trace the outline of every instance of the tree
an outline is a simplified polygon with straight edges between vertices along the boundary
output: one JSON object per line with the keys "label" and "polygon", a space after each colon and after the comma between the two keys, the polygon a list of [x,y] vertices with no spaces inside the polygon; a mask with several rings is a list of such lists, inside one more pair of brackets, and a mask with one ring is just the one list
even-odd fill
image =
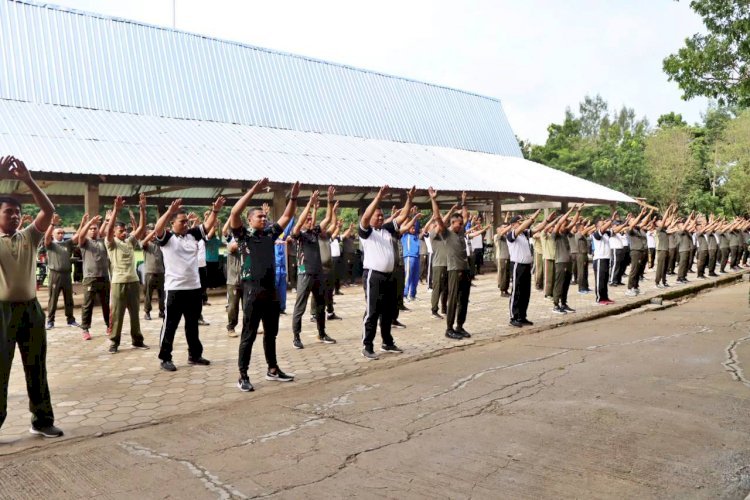
{"label": "tree", "polygon": [[682,114],[671,112],[670,113],[661,115],[657,120],[657,127],[661,129],[672,127],[685,127],[689,124],[683,120]]}
{"label": "tree", "polygon": [[676,127],[658,130],[646,139],[645,158],[649,168],[650,185],[651,197],[661,206],[667,206],[672,203],[683,204],[688,194],[696,183],[699,176],[697,165],[691,150],[692,133],[685,128]]}
{"label": "tree", "polygon": [[523,140],[518,138],[518,136],[515,136],[517,142],[522,153],[524,159],[530,159],[532,144],[527,140]]}
{"label": "tree", "polygon": [[741,214],[750,211],[750,110],[746,110],[734,119],[728,122],[721,141],[717,145],[717,155],[723,165],[726,165],[725,176],[722,180],[725,182],[724,188],[725,192],[725,209],[734,214]]}
{"label": "tree", "polygon": [[671,81],[676,81],[683,92],[683,99],[688,100],[699,95],[715,99],[721,104],[736,104],[743,107],[750,106],[750,7],[750,3],[745,0],[691,0],[690,5],[693,10],[702,17],[708,33],[704,35],[699,33],[685,40],[685,45],[675,54],[669,55],[663,62],[663,69]]}

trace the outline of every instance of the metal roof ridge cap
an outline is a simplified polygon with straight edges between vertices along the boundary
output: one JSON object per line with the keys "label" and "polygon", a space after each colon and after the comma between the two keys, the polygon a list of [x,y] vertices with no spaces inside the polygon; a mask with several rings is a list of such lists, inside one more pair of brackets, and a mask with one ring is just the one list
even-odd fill
{"label": "metal roof ridge cap", "polygon": [[66,7],[50,3],[39,3],[29,0],[6,0],[12,2],[49,10],[55,10],[83,16],[141,26],[149,28],[179,33],[204,39],[238,46],[273,54],[297,58],[316,63],[330,65],[368,74],[376,75],[397,80],[405,81],[456,92],[496,102],[502,105],[501,99],[443,85],[367,69],[336,62],[320,59],[309,56],[262,47],[193,32],[147,23],[140,21],[113,16]]}

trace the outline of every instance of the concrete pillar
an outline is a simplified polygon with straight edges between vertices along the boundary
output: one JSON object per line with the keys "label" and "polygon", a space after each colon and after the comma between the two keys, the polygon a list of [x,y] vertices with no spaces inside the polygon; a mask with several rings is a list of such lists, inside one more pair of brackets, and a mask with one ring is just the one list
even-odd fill
{"label": "concrete pillar", "polygon": [[285,192],[280,190],[273,191],[272,210],[272,216],[274,221],[278,220],[283,214],[285,210],[287,202]]}
{"label": "concrete pillar", "polygon": [[90,217],[94,217],[94,216],[99,214],[100,207],[99,192],[99,185],[92,183],[86,183],[86,189],[84,195],[84,204],[85,212],[89,214]]}
{"label": "concrete pillar", "polygon": [[560,213],[563,214],[567,212],[569,208],[569,203],[566,201],[561,201],[561,204]]}

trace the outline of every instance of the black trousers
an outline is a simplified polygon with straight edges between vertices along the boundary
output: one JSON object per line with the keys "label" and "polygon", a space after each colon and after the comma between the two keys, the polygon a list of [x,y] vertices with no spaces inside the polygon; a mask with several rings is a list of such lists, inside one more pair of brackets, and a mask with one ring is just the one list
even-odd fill
{"label": "black trousers", "polygon": [[727,265],[730,253],[730,248],[721,248],[719,249],[720,257],[720,272],[725,272],[726,265]]}
{"label": "black trousers", "polygon": [[405,273],[405,268],[401,265],[396,264],[394,268],[393,274],[396,290],[396,302],[394,308],[394,312],[392,316],[392,320],[397,320],[401,309],[405,307],[404,302],[404,293],[406,276]]}
{"label": "black trousers", "polygon": [[341,257],[332,257],[332,267],[333,271],[332,275],[333,281],[333,288],[335,292],[339,292],[341,285],[341,280],[344,274],[344,263]]}
{"label": "black trousers", "polygon": [[191,290],[171,290],[167,292],[165,316],[160,335],[160,346],[159,359],[166,361],[171,361],[175,333],[183,316],[185,320],[184,327],[188,348],[188,354],[190,359],[199,359],[203,352],[203,347],[199,337],[199,327],[198,323],[202,310],[202,290],[199,288]]}
{"label": "black trousers", "polygon": [[656,252],[656,248],[654,247],[649,247],[648,250],[648,268],[651,269],[654,267],[655,263]]}
{"label": "black trousers", "polygon": [[[424,282],[428,279],[430,263],[430,254],[420,254],[419,258],[420,264],[420,275],[419,279],[420,283]],[[428,287],[429,289],[429,281],[427,281]]]}
{"label": "black trousers", "polygon": [[739,246],[730,246],[730,268],[733,268],[738,266],[740,257],[741,255]]}
{"label": "black trousers", "polygon": [[144,312],[149,314],[152,309],[152,298],[155,290],[157,294],[159,307],[159,312],[164,315],[165,308],[164,273],[146,273],[144,281]]}
{"label": "black trousers", "polygon": [[443,314],[446,314],[447,304],[447,266],[432,266],[432,284],[431,307],[432,313],[437,313],[439,304]]}
{"label": "black trousers", "polygon": [[363,321],[363,344],[366,349],[372,350],[379,319],[383,345],[394,345],[394,340],[391,334],[392,320],[396,302],[396,291],[395,282],[391,273],[386,273],[365,269],[363,275],[363,285],[365,293],[366,308]]}
{"label": "black trousers", "polygon": [[47,346],[44,314],[37,299],[24,302],[0,302],[0,428],[7,417],[7,400],[11,368],[17,344],[24,370],[29,404],[29,409],[32,414],[32,424],[39,428],[54,424],[54,417],[47,377],[46,358]]}
{"label": "black trousers", "polygon": [[460,328],[464,325],[467,317],[469,298],[471,287],[471,270],[452,270],[448,272],[448,295],[446,321],[448,329],[453,329],[454,323]]}
{"label": "black trousers", "polygon": [[[333,273],[325,270],[320,275],[320,280],[323,287],[323,295],[325,299],[325,309],[327,313],[333,313],[334,309],[333,305],[334,289],[335,285]],[[315,295],[312,293],[311,300],[311,310],[317,311],[317,304]]]}
{"label": "black trousers", "polygon": [[669,248],[668,252],[668,256],[667,263],[668,274],[674,274],[675,272],[676,265],[679,259],[678,250],[677,246],[674,248]]}
{"label": "black trousers", "polygon": [[624,274],[627,264],[627,260],[629,260],[629,254],[623,249],[614,249],[614,259],[612,263],[612,272],[611,283],[622,283],[622,278]]}
{"label": "black trousers", "polygon": [[70,271],[62,272],[50,270],[48,282],[49,284],[49,298],[47,314],[48,321],[54,322],[60,292],[62,292],[64,300],[64,307],[66,318],[68,323],[74,322],[75,318],[73,312],[74,305],[73,300],[72,280]]}
{"label": "black trousers", "polygon": [[593,263],[594,269],[596,302],[600,302],[605,300],[609,300],[608,293],[608,287],[610,263],[608,259],[595,259]]}
{"label": "black trousers", "polygon": [[531,290],[531,264],[524,264],[511,262],[513,277],[511,294],[511,298],[509,302],[510,314],[510,319],[518,321],[527,319],[527,313]]}
{"label": "black trousers", "polygon": [[354,283],[354,277],[355,257],[356,257],[354,253],[343,253],[344,269],[344,278],[347,283],[352,284]]}
{"label": "black trousers", "polygon": [[84,298],[82,308],[82,315],[81,328],[87,330],[90,328],[95,300],[95,296],[99,298],[105,323],[109,328],[110,322],[110,283],[108,278],[97,277],[93,278],[83,278]]}
{"label": "black trousers", "polygon": [[571,279],[571,263],[569,262],[562,263],[556,262],[555,265],[555,278],[553,292],[553,302],[555,306],[567,305],[568,295]]}
{"label": "black trousers", "polygon": [[484,248],[480,249],[475,249],[473,250],[475,270],[475,274],[481,274],[481,270],[484,264]]}
{"label": "black trousers", "polygon": [[263,322],[263,345],[266,362],[269,369],[278,367],[276,353],[276,341],[279,325],[280,305],[276,289],[267,290],[245,283],[243,289],[243,301],[244,309],[241,338],[239,346],[238,363],[240,375],[247,376],[253,344],[257,336],[259,324]]}
{"label": "black trousers", "polygon": [[317,328],[319,336],[325,335],[325,284],[320,274],[305,274],[298,274],[297,283],[297,295],[294,308],[292,326],[294,335],[299,335],[302,330],[302,318],[307,307],[307,303],[311,293],[314,298],[314,307],[312,311],[316,318]]}
{"label": "black trousers", "polygon": [[202,300],[202,304],[208,304],[207,286],[208,288],[208,278],[207,267],[205,266],[203,267],[199,267],[199,276],[201,288],[200,288]]}

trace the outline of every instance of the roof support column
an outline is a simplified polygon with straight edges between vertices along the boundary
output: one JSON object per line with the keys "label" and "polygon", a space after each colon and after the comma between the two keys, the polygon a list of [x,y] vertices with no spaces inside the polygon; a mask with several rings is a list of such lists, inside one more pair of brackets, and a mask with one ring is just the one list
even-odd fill
{"label": "roof support column", "polygon": [[274,221],[276,221],[280,219],[284,212],[286,207],[286,199],[285,192],[281,190],[276,190],[273,192],[272,209],[272,213]]}
{"label": "roof support column", "polygon": [[502,210],[501,203],[499,198],[495,198],[492,203],[492,223],[495,228],[499,227],[501,223],[502,219]]}
{"label": "roof support column", "polygon": [[99,183],[86,183],[86,189],[84,195],[84,203],[85,213],[88,213],[91,218],[99,214],[100,207],[99,192]]}
{"label": "roof support column", "polygon": [[567,212],[569,208],[569,203],[566,201],[561,201],[560,213],[563,214]]}

